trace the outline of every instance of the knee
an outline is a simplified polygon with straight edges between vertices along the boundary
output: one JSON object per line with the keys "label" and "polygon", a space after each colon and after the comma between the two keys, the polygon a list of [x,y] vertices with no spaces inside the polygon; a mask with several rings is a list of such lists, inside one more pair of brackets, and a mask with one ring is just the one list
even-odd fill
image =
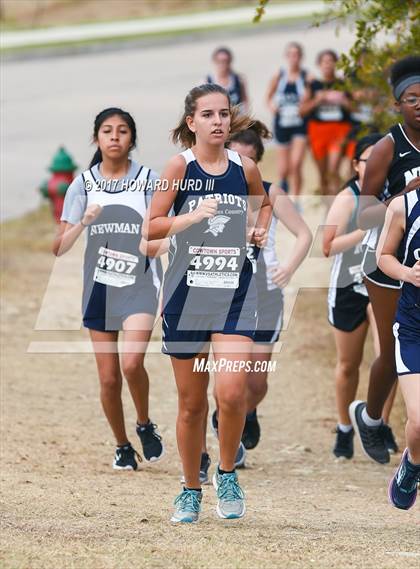
{"label": "knee", "polygon": [[300,168],[300,163],[296,162],[297,163],[292,162],[290,165],[290,175],[292,176],[296,176],[300,174],[301,166]]}
{"label": "knee", "polygon": [[194,400],[196,401],[188,400],[179,400],[179,411],[178,416],[182,421],[186,423],[195,424],[203,421],[205,415],[207,411],[206,401],[202,400]]}
{"label": "knee", "polygon": [[219,409],[225,412],[232,413],[242,412],[246,406],[246,390],[239,386],[230,386],[221,393],[218,396]]}
{"label": "knee", "polygon": [[250,379],[248,385],[248,389],[251,394],[256,395],[264,394],[267,392],[268,386],[267,380],[267,376],[265,375],[266,376],[254,377],[250,377]]}
{"label": "knee", "polygon": [[358,372],[360,363],[358,360],[354,362],[346,360],[339,360],[337,363],[337,374],[342,377],[349,378],[353,376]]}
{"label": "knee", "polygon": [[124,362],[123,360],[122,369],[123,373],[128,382],[138,379],[139,375],[144,371],[144,359],[136,357],[134,358],[127,358]]}
{"label": "knee", "polygon": [[109,373],[105,373],[100,376],[100,383],[101,391],[107,393],[111,393],[120,392],[122,384],[121,379],[118,375]]}
{"label": "knee", "polygon": [[286,165],[282,165],[284,166],[280,166],[279,171],[280,177],[283,178],[287,178],[289,174],[289,167]]}
{"label": "knee", "polygon": [[416,409],[416,412],[409,413],[408,419],[409,423],[409,427],[411,436],[417,441],[420,441],[420,411]]}

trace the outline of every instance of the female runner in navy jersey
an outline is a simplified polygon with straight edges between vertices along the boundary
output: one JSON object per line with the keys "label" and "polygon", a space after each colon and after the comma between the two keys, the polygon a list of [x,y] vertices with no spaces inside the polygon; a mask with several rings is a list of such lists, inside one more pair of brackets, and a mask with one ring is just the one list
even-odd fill
{"label": "female runner in navy jersey", "polygon": [[[95,353],[100,383],[101,403],[117,442],[113,469],[137,470],[136,454],[127,437],[121,396],[122,376],[126,378],[137,413],[137,430],[146,460],[155,461],[163,457],[164,449],[155,425],[150,421],[148,408],[149,380],[144,364],[144,357],[156,314],[162,273],[160,261],[150,257],[164,252],[165,243],[161,241],[151,243],[141,242],[141,229],[152,192],[148,187],[157,177],[154,172],[130,159],[129,154],[136,144],[136,125],[130,114],[118,108],[107,108],[95,117],[93,140],[98,146],[89,168],[73,181],[66,194],[59,232],[54,243],[54,253],[59,256],[67,252],[82,233],[87,234],[84,264],[83,323],[89,330]],[[123,331],[123,349],[121,366],[117,346],[119,331]]]}
{"label": "female runner in navy jersey", "polygon": [[[185,480],[184,489],[175,501],[175,509],[172,522],[194,522],[198,520],[201,501],[201,491],[199,477],[203,427],[207,406],[208,373],[197,368],[197,363],[206,362],[211,343],[216,364],[215,387],[220,409],[219,428],[220,462],[213,479],[218,499],[217,512],[220,517],[229,519],[242,517],[245,512],[244,495],[235,472],[234,463],[245,420],[247,375],[244,364],[251,356],[253,335],[256,323],[256,294],[250,290],[252,283],[252,267],[246,255],[247,223],[248,215],[259,213],[251,238],[259,246],[264,245],[271,212],[258,169],[252,161],[226,149],[225,144],[229,136],[251,123],[248,117],[238,117],[238,109],[232,108],[227,91],[218,85],[206,84],[192,89],[186,97],[183,117],[173,134],[174,141],[182,143],[186,150],[172,158],[161,177],[169,190],[156,192],[152,200],[150,220],[143,234],[148,239],[161,239],[170,235],[169,267],[165,275],[163,302],[163,352],[170,355],[178,391],[177,439]],[[174,215],[168,216],[173,207]]]}
{"label": "female runner in navy jersey", "polygon": [[[356,174],[334,200],[328,213],[324,228],[323,249],[326,256],[335,256],[332,268],[328,298],[328,319],[333,328],[337,354],[337,360],[335,372],[336,392],[336,401],[339,420],[336,430],[336,437],[333,453],[338,458],[352,459],[353,454],[353,442],[354,432],[349,415],[348,407],[355,398],[359,377],[359,368],[362,362],[364,346],[369,326],[372,332],[376,357],[379,352],[376,324],[363,278],[361,267],[363,256],[362,239],[366,233],[357,228],[356,217],[361,187],[363,183],[366,164],[374,146],[383,136],[379,134],[374,134],[361,138],[357,143],[353,160],[353,168]],[[396,452],[398,448],[388,423],[395,392],[395,389],[389,397],[382,416],[386,432],[387,446],[390,452]]]}
{"label": "female runner in navy jersey", "polygon": [[409,56],[396,62],[391,70],[391,81],[397,109],[402,115],[404,123],[394,125],[388,134],[376,144],[368,161],[360,198],[359,217],[359,225],[365,229],[371,228],[363,263],[366,285],[378,328],[380,348],[380,354],[371,367],[367,403],[360,401],[353,402],[350,407],[350,414],[353,425],[367,456],[379,463],[388,463],[390,458],[385,440],[381,416],[384,404],[396,380],[397,375],[394,356],[395,342],[392,330],[397,304],[400,294],[400,281],[389,277],[376,267],[375,250],[380,229],[384,222],[386,207],[395,196],[411,191],[420,185],[420,56]]}
{"label": "female runner in navy jersey", "polygon": [[[271,360],[274,344],[278,341],[283,320],[283,289],[288,283],[306,256],[312,241],[312,234],[305,222],[283,190],[276,185],[269,182],[262,182],[273,209],[273,216],[269,230],[267,244],[261,251],[251,244],[248,249],[248,256],[255,264],[255,277],[257,292],[258,323],[255,332],[252,359],[254,366]],[[268,389],[268,372],[252,370],[248,377],[248,412],[242,436],[242,441],[246,449],[256,448],[260,438],[260,428],[257,416],[257,406],[263,401]],[[268,139],[270,134],[266,126],[259,121],[255,121],[248,129],[239,132],[231,137],[229,148],[251,159],[257,164],[262,160],[264,152],[263,139]],[[277,221],[281,222],[294,236],[296,241],[288,259],[281,262],[277,259],[276,244]],[[215,422],[213,417],[213,427]]]}
{"label": "female runner in navy jersey", "polygon": [[[407,413],[406,433],[407,447],[397,470],[389,485],[389,497],[392,504],[397,508],[406,510],[412,507],[416,499],[420,480],[420,188],[394,199],[387,210],[385,222],[378,246],[378,266],[392,278],[403,281],[401,296],[399,301],[393,328],[396,342],[395,355],[397,371]],[[398,258],[398,250],[402,242],[402,263]],[[416,96],[420,101],[420,93]]]}
{"label": "female runner in navy jersey", "polygon": [[307,82],[312,80],[301,66],[303,55],[303,48],[298,42],[290,42],[286,48],[286,56],[289,68],[279,70],[270,81],[266,97],[267,104],[274,116],[274,126],[273,131],[278,147],[278,163],[281,188],[287,191],[289,187],[288,181],[290,180],[290,194],[298,198],[301,192],[302,184],[302,167],[307,141],[307,122],[300,114],[299,105],[304,94]]}
{"label": "female runner in navy jersey", "polygon": [[232,68],[233,55],[230,49],[223,47],[218,47],[213,53],[212,58],[215,68],[215,73],[207,75],[206,80],[208,83],[212,83],[220,85],[228,92],[230,99],[232,105],[238,105],[242,113],[248,110],[249,103],[247,90],[245,80],[243,76],[235,72]]}

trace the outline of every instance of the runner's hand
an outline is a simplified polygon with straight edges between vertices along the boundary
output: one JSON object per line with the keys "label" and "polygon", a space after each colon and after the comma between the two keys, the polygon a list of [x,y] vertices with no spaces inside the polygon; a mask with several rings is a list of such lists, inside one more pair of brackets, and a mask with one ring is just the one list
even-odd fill
{"label": "runner's hand", "polygon": [[193,222],[198,223],[205,219],[214,217],[217,211],[218,205],[218,201],[214,198],[207,198],[209,199],[204,199],[194,212],[192,213],[193,217]]}
{"label": "runner's hand", "polygon": [[103,208],[98,204],[90,204],[86,209],[83,216],[82,220],[81,220],[83,225],[89,225],[93,223],[101,213]]}
{"label": "runner's hand", "polygon": [[248,235],[248,242],[253,243],[259,247],[259,248],[263,248],[266,245],[267,241],[267,231],[263,228],[255,228],[249,232]]}
{"label": "runner's hand", "polygon": [[273,282],[280,288],[284,288],[289,282],[292,276],[292,271],[286,266],[278,265],[278,266],[270,270],[270,275]]}
{"label": "runner's hand", "polygon": [[420,261],[417,261],[414,266],[409,269],[408,274],[408,282],[409,282],[415,286],[420,288]]}

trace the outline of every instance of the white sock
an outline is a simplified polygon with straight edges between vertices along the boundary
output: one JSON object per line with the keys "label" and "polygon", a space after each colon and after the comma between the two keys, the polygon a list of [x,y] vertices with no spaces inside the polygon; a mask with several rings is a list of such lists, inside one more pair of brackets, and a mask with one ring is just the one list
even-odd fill
{"label": "white sock", "polygon": [[353,429],[352,424],[344,424],[338,423],[338,429],[343,432],[346,433],[348,433]]}
{"label": "white sock", "polygon": [[365,407],[362,412],[362,419],[365,424],[369,427],[377,427],[381,425],[383,421],[382,422],[382,418],[378,419],[373,419],[368,415],[366,407]]}

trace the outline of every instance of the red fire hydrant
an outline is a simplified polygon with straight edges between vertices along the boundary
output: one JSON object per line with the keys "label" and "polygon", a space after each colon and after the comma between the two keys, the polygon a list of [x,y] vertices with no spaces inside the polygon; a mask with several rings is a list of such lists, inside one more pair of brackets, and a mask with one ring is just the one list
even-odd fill
{"label": "red fire hydrant", "polygon": [[43,197],[50,200],[53,215],[56,222],[59,223],[62,212],[63,205],[66,192],[70,184],[74,178],[74,172],[77,167],[72,158],[63,147],[60,147],[53,159],[51,164],[48,169],[52,174],[51,178],[43,182],[39,189]]}

